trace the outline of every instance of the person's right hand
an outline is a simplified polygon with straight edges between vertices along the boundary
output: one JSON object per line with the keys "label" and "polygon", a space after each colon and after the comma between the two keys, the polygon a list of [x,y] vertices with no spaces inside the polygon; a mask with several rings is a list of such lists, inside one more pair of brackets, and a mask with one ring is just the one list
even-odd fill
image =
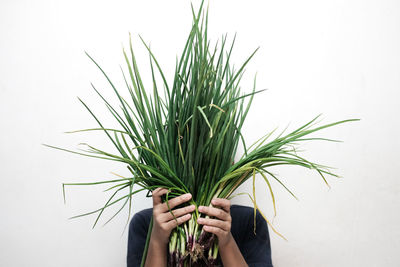
{"label": "person's right hand", "polygon": [[176,226],[181,224],[187,221],[191,218],[191,212],[195,211],[195,206],[191,205],[181,208],[174,210],[172,210],[175,207],[190,200],[193,196],[189,193],[185,194],[178,197],[173,198],[168,201],[169,206],[177,220],[175,219],[169,210],[167,204],[162,202],[161,196],[167,193],[169,191],[164,188],[157,188],[152,192],[153,206],[153,227],[151,237],[154,241],[160,242],[160,244],[165,245],[169,242],[169,237],[172,231]]}

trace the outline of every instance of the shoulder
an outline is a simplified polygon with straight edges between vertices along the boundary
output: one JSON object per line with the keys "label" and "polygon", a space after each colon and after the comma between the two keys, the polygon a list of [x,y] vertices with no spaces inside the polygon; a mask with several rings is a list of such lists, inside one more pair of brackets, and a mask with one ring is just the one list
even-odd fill
{"label": "shoulder", "polygon": [[231,208],[231,215],[249,215],[253,214],[254,210],[253,207],[244,206],[240,205],[232,205]]}
{"label": "shoulder", "polygon": [[152,215],[152,208],[148,208],[140,211],[134,214],[132,221],[136,222],[140,222],[148,220],[150,220]]}
{"label": "shoulder", "polygon": [[241,240],[247,239],[251,237],[256,238],[260,238],[265,240],[269,240],[268,226],[265,220],[258,210],[256,210],[256,215],[254,219],[254,208],[252,207],[237,205],[231,205],[232,228],[231,233]]}
{"label": "shoulder", "polygon": [[140,266],[140,264],[146,240],[148,230],[150,221],[152,216],[152,208],[148,209],[145,209],[136,213],[131,220],[129,226],[128,242],[127,259],[127,266],[130,267],[136,266]]}
{"label": "shoulder", "polygon": [[266,225],[266,223],[263,217],[258,210],[255,211],[253,207],[244,206],[240,205],[232,205],[231,207],[231,211],[232,221],[236,220],[242,222],[240,223],[254,224],[254,212],[255,212],[256,221],[257,225],[261,225],[265,223]]}
{"label": "shoulder", "polygon": [[272,266],[270,241],[268,229],[268,225],[262,215],[257,211],[254,219],[254,208],[245,206],[233,205],[231,207],[232,223],[231,232],[244,258],[249,266]]}
{"label": "shoulder", "polygon": [[152,215],[152,208],[148,208],[150,209],[145,209],[138,212],[134,215],[130,222],[129,229],[130,232],[134,231],[135,232],[137,231],[141,233],[145,232],[146,234]]}

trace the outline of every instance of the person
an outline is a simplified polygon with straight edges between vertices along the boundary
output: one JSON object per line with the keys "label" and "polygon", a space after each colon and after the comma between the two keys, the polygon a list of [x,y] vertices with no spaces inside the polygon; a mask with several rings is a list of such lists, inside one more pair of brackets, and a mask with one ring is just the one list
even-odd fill
{"label": "person", "polygon": [[[218,238],[219,250],[219,257],[223,266],[236,267],[242,266],[259,267],[272,267],[270,242],[267,224],[261,215],[257,211],[256,218],[256,227],[254,230],[254,212],[253,208],[237,205],[231,205],[230,201],[226,199],[216,198],[211,201],[212,207],[198,206],[199,213],[210,216],[212,218],[199,218],[197,222],[203,226],[204,231],[215,234]],[[192,197],[190,193],[171,199],[168,203],[174,214],[177,220],[174,219],[168,208],[167,204],[162,202],[162,196],[169,191],[164,188],[158,188],[152,193],[153,204],[153,208],[143,210],[135,214],[131,221],[129,226],[127,260],[127,267],[134,267],[140,266],[141,261],[151,216],[153,216],[153,225],[147,254],[145,267],[167,267],[167,248],[171,231],[177,226],[187,221],[191,218],[191,214],[195,209],[195,205],[190,205],[185,207],[173,209],[181,204],[189,201]]]}

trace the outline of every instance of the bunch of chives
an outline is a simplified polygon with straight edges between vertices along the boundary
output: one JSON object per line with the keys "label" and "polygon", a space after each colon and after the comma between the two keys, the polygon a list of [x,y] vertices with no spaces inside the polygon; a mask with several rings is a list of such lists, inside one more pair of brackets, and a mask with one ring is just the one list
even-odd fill
{"label": "bunch of chives", "polygon": [[[247,94],[241,92],[240,83],[246,66],[257,50],[252,53],[239,69],[235,70],[230,62],[235,40],[228,44],[225,36],[219,45],[211,46],[207,36],[208,20],[208,13],[203,10],[203,2],[196,14],[192,6],[193,20],[192,27],[180,58],[177,62],[172,84],[169,84],[157,60],[147,44],[141,39],[149,54],[152,83],[150,87],[146,87],[141,77],[131,42],[129,48],[129,52],[123,51],[126,62],[126,70],[121,72],[130,98],[124,98],[101,67],[92,57],[88,56],[104,75],[119,102],[119,109],[115,108],[92,84],[94,89],[120,127],[120,129],[107,128],[85,103],[79,99],[98,124],[98,128],[80,130],[73,132],[92,131],[103,131],[117,152],[108,152],[87,144],[87,148],[82,152],[46,145],[54,148],[86,156],[121,162],[129,169],[131,176],[118,179],[91,183],[76,183],[63,185],[113,184],[108,190],[114,191],[104,206],[94,211],[76,216],[79,217],[97,213],[94,227],[105,209],[115,204],[122,203],[121,207],[110,220],[128,205],[130,213],[132,196],[143,190],[151,191],[159,187],[170,189],[165,200],[190,192],[193,196],[190,204],[209,206],[213,197],[230,198],[235,190],[248,179],[253,179],[253,197],[249,195],[256,209],[254,181],[258,173],[265,181],[272,198],[275,213],[275,198],[270,181],[274,180],[281,185],[294,197],[293,193],[270,171],[270,167],[281,165],[294,165],[316,170],[327,184],[326,175],[336,176],[328,167],[311,162],[297,154],[296,149],[301,142],[316,140],[335,141],[321,138],[307,136],[322,129],[355,120],[344,120],[316,127],[318,116],[290,133],[272,138],[273,132],[266,134],[250,147],[246,146],[241,131],[253,99],[254,95],[262,91],[255,91],[255,79],[253,91]],[[190,220],[173,231],[170,236],[168,265],[173,266],[214,266],[218,253],[218,245],[216,237],[205,232],[196,222],[201,215],[197,209]],[[244,147],[244,153],[238,161],[233,162],[239,143]],[[116,199],[117,194],[124,190],[128,191],[125,196]],[[148,94],[149,88],[153,90],[152,96]],[[141,186],[139,190],[134,190],[135,185]],[[164,90],[164,97],[159,96]],[[142,266],[146,258],[144,254]]]}

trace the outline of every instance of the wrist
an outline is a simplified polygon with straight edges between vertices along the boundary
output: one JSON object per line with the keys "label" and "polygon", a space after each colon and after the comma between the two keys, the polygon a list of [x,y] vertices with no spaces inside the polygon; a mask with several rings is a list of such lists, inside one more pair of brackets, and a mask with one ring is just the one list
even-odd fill
{"label": "wrist", "polygon": [[146,258],[146,262],[145,266],[148,267],[153,266],[162,267],[166,267],[167,259],[167,245],[163,244],[152,232],[152,235],[150,239],[149,244],[148,250]]}
{"label": "wrist", "polygon": [[248,267],[248,266],[236,243],[236,242],[231,234],[230,233],[229,238],[226,242],[219,245],[219,250],[222,262],[224,266],[233,266],[238,267],[236,266],[244,267],[244,266]]}
{"label": "wrist", "polygon": [[169,237],[165,238],[159,233],[153,229],[152,233],[151,234],[150,240],[150,244],[152,244],[156,246],[167,246],[167,245],[169,241]]}
{"label": "wrist", "polygon": [[234,239],[231,233],[229,233],[229,234],[223,241],[218,243],[219,251],[222,252],[228,249],[230,248],[228,247],[232,247],[232,245],[236,244]]}

